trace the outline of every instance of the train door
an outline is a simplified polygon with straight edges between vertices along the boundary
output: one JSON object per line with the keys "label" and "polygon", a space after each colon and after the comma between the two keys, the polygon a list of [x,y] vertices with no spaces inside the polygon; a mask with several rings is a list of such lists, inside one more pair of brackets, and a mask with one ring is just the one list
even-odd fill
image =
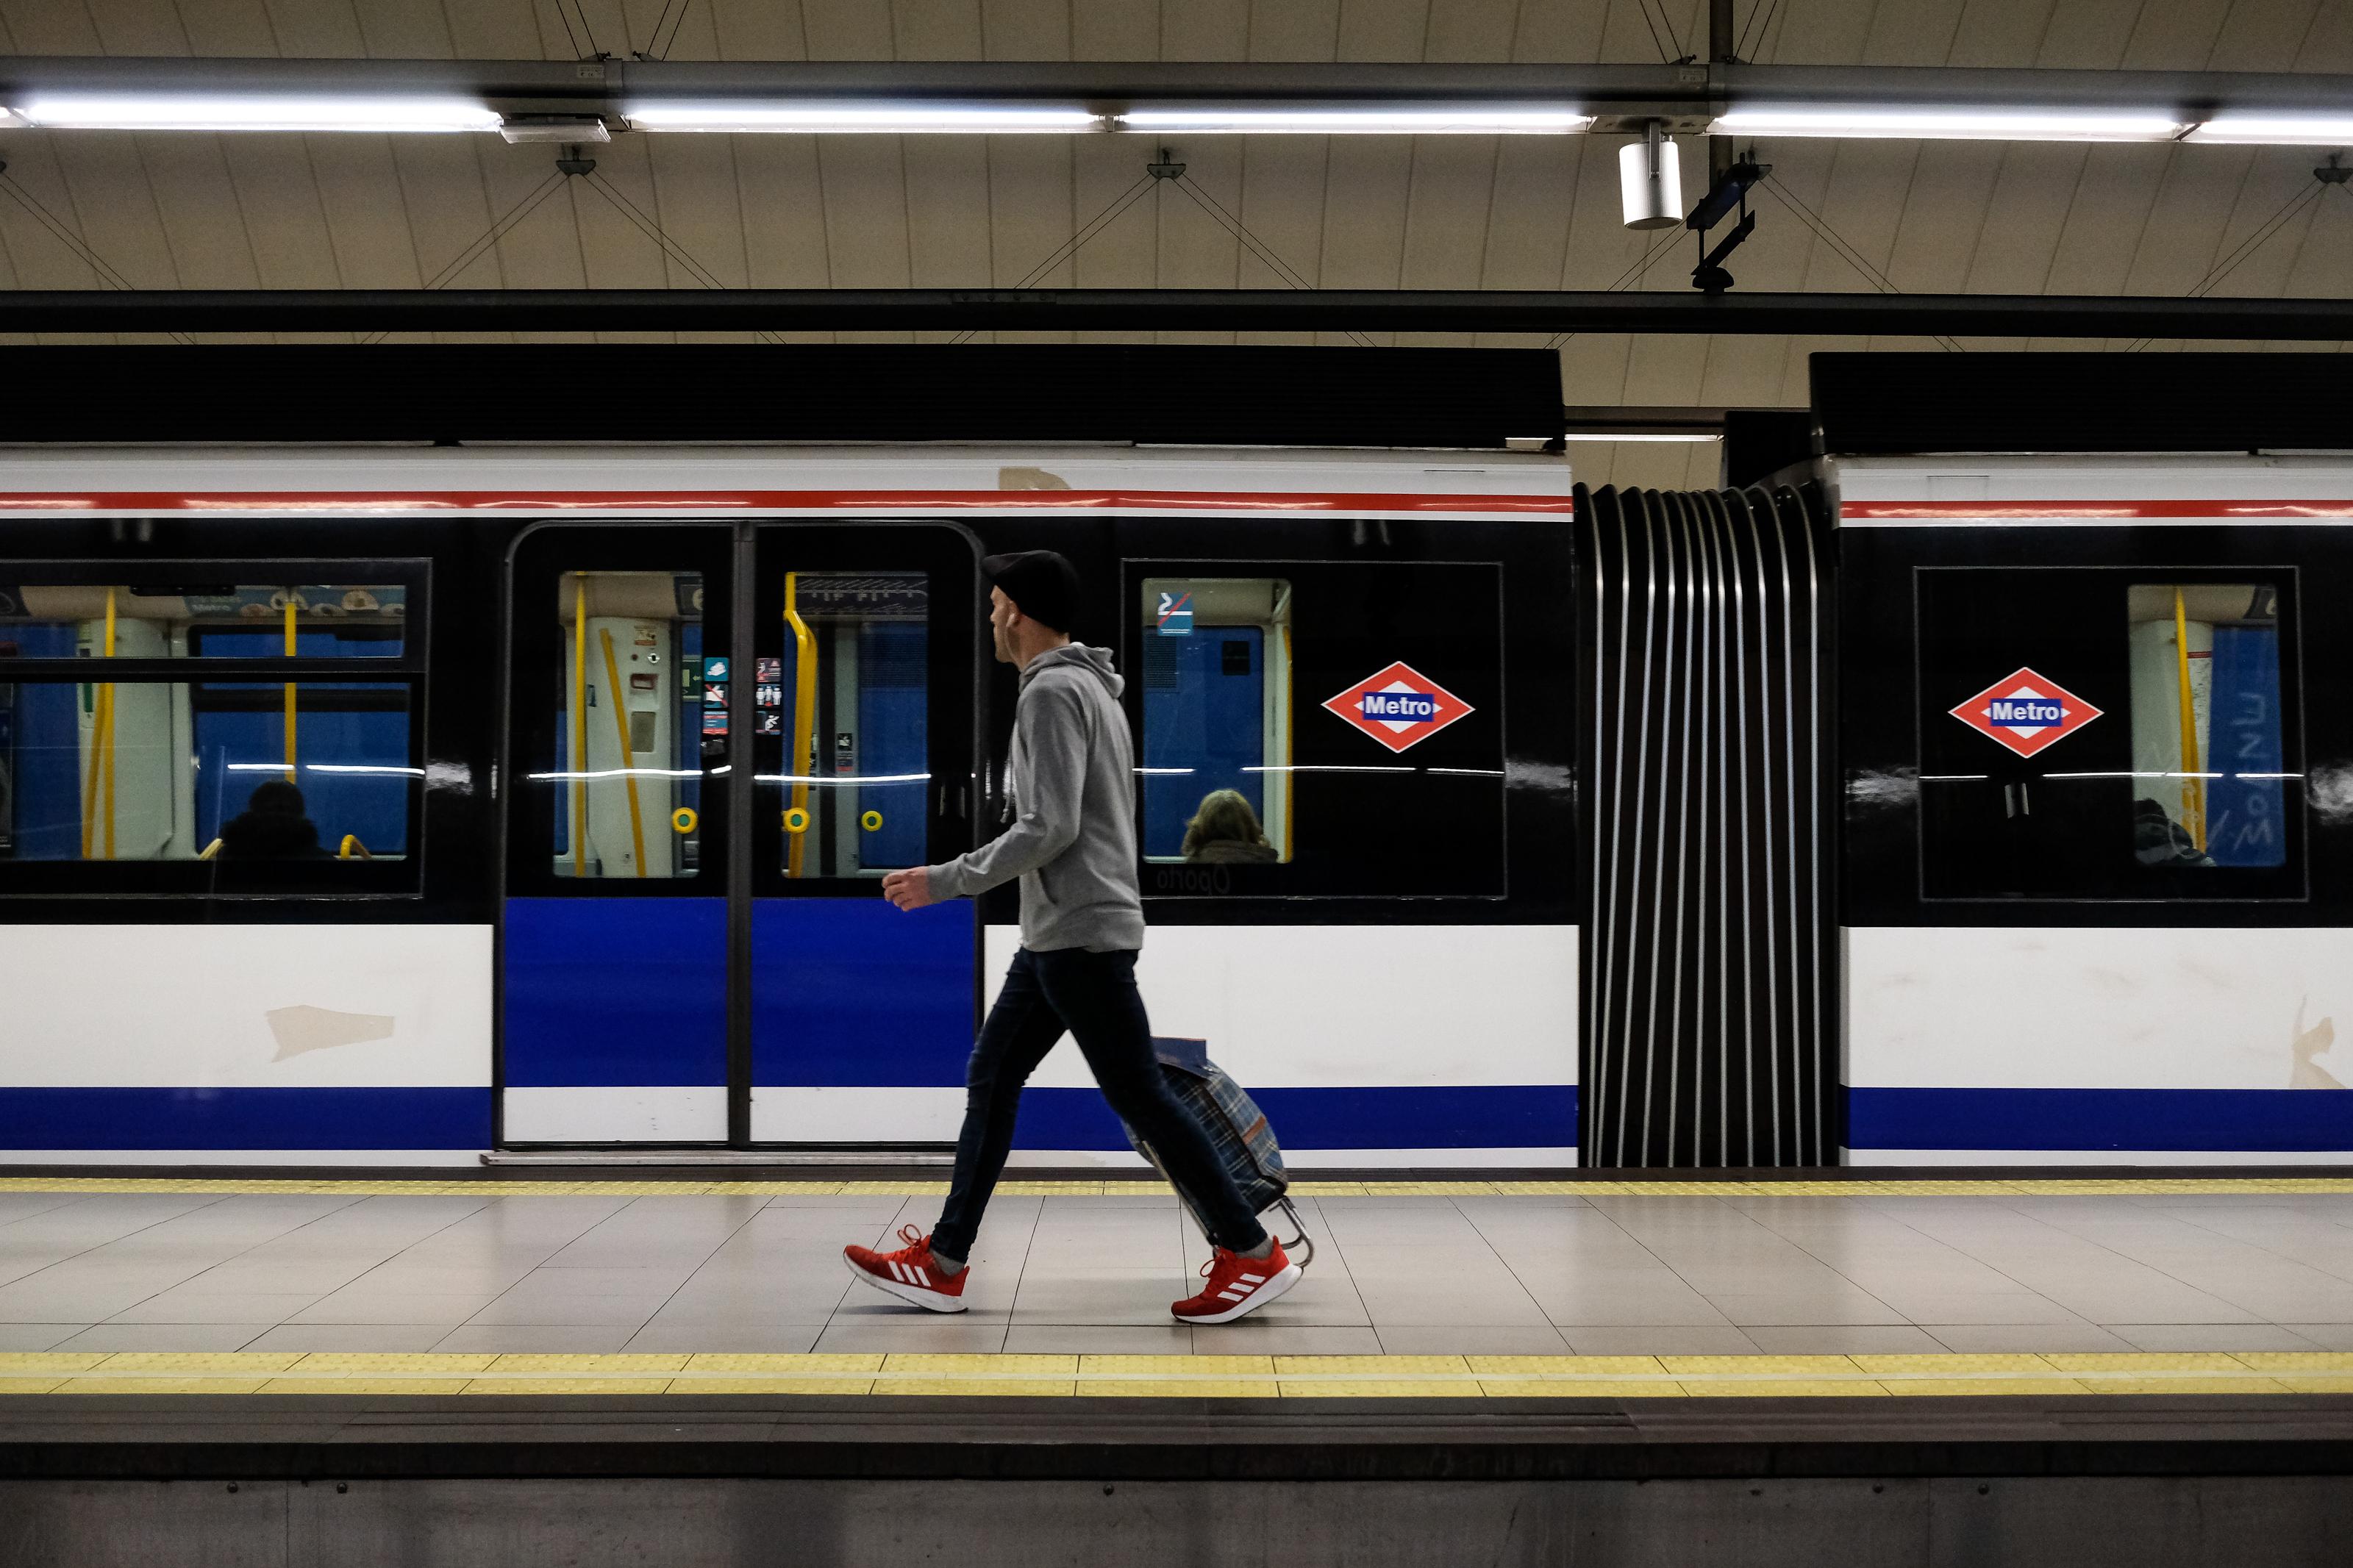
{"label": "train door", "polygon": [[966,533],[940,524],[754,525],[718,522],[548,525],[518,542],[510,569],[506,896],[501,931],[501,1142],[510,1144],[919,1144],[954,1137],[952,1109],[973,1026],[975,952],[969,904],[902,914],[881,898],[881,875],[968,847],[977,679],[975,557]]}

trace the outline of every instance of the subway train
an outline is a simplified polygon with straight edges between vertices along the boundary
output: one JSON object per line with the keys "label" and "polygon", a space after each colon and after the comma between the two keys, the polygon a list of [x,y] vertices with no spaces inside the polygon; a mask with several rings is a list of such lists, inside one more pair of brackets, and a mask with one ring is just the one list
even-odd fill
{"label": "subway train", "polygon": [[[981,557],[1031,547],[1063,551],[1089,588],[1075,635],[1114,650],[1135,735],[1143,881],[1154,932],[1141,983],[1160,1034],[1208,1040],[1306,1164],[1560,1166],[1575,1161],[1576,978],[1567,666],[1570,500],[1551,356],[1251,349],[566,347],[16,350],[18,372],[50,378],[0,455],[0,1161],[423,1165],[567,1148],[615,1158],[942,1159],[957,1133],[970,1039],[1018,939],[1014,890],[902,914],[879,895],[886,870],[948,859],[998,831],[1015,682],[991,658]],[[1073,1049],[1050,1057],[1024,1102],[1018,1159],[1060,1167],[1135,1160]]]}
{"label": "subway train", "polygon": [[[1198,1038],[1257,1096],[1301,1170],[2282,1163],[2353,1160],[2353,1064],[2336,1044],[2353,800],[2332,602],[2353,491],[2341,384],[2318,355],[1815,355],[1810,410],[1728,417],[1720,488],[1675,492],[1579,486],[1564,450],[1558,360],[1545,351],[1089,346],[425,346],[18,349],[34,385],[0,461],[0,1163],[56,1165],[406,1166],[512,1161],[898,1163],[944,1160],[960,1118],[965,1053],[1017,937],[1012,891],[904,914],[879,897],[884,871],[954,856],[998,830],[1015,680],[989,654],[981,555],[1058,548],[1089,585],[1077,637],[1113,650],[1135,742],[1145,994],[1157,1033]],[[1072,1050],[1050,1056],[1025,1100],[1016,1162],[1060,1169],[1137,1163]]]}

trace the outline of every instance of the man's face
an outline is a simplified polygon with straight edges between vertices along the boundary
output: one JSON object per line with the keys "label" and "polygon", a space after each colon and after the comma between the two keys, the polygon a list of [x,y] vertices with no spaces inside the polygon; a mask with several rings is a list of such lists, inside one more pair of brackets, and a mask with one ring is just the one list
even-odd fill
{"label": "man's face", "polygon": [[1018,661],[1009,643],[1010,629],[1018,615],[1018,608],[1000,587],[992,586],[990,622],[995,656],[1001,662],[1016,665]]}

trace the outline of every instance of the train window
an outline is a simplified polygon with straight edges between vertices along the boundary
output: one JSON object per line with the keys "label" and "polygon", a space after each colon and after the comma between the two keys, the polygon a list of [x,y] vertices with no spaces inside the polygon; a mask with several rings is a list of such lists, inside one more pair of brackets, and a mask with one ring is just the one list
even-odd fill
{"label": "train window", "polygon": [[404,652],[408,594],[404,584],[256,584],[180,583],[133,584],[33,584],[0,588],[0,657],[36,658],[103,657],[111,623],[115,658],[399,658]]}
{"label": "train window", "polygon": [[12,894],[400,893],[417,889],[416,827],[425,771],[421,758],[422,649],[406,632],[425,595],[421,561],[260,563],[0,563],[0,885]]}
{"label": "train window", "polygon": [[778,658],[763,658],[754,671],[754,710],[760,734],[782,739],[780,773],[759,774],[764,807],[776,811],[783,829],[776,852],[778,868],[789,879],[869,878],[924,862],[928,835],[930,602],[927,574],[920,571],[823,571],[786,573],[782,597],[786,634]]}
{"label": "train window", "polygon": [[590,571],[562,574],[549,631],[561,640],[563,678],[553,742],[559,754],[527,777],[561,793],[553,817],[552,867],[559,878],[671,879],[696,877],[701,868],[703,749],[724,752],[731,671],[724,648],[705,652],[702,574],[681,571]]}
{"label": "train window", "polygon": [[2292,714],[2293,605],[2289,574],[2080,568],[1924,568],[1918,574],[1922,745],[1920,769],[1923,896],[1932,899],[2180,900],[2301,898],[2301,780]]}
{"label": "train window", "polygon": [[2127,589],[2130,637],[2135,856],[2144,868],[2277,867],[2285,858],[2278,607],[2274,589],[2246,584],[2133,584]]}
{"label": "train window", "polygon": [[1130,562],[1126,668],[1136,675],[1126,698],[1136,724],[1142,881],[1148,897],[1502,897],[1505,782],[1500,569],[1489,563],[1291,560],[1251,563]]}
{"label": "train window", "polygon": [[17,861],[296,861],[398,859],[410,854],[412,784],[423,773],[412,761],[410,693],[405,684],[351,682],[20,682],[0,686],[0,858]]}
{"label": "train window", "polygon": [[1141,623],[1145,628],[1141,736],[1142,851],[1147,861],[1264,865],[1291,859],[1291,584],[1278,577],[1145,578],[1142,585]]}

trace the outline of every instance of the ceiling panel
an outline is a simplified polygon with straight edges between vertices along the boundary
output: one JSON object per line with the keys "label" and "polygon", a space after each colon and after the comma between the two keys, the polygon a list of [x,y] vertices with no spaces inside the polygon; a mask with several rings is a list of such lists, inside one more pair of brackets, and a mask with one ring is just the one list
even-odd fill
{"label": "ceiling panel", "polygon": [[[552,179],[554,150],[471,139],[15,133],[0,136],[8,177],[133,287],[410,288],[430,279],[487,287],[756,287],[1011,286],[1059,253],[1039,284],[1084,287],[1324,287],[1686,289],[1695,255],[1691,237],[1630,234],[1619,224],[1613,142],[1551,138],[1196,139],[1170,143],[1195,195],[1157,184],[1071,255],[1072,235],[1141,181],[1156,145],[1142,138],[629,137],[596,150],[596,184]],[[2286,150],[1783,142],[1757,149],[1775,174],[1757,201],[1758,232],[1730,263],[1741,289],[2182,293],[2353,294],[2353,195],[2324,190],[2216,284],[2213,270],[2312,184],[2310,154]],[[1640,61],[1704,49],[1704,0],[683,0],[671,58]],[[2353,0],[1739,0],[1736,20],[1746,57],[1782,63],[2353,71]],[[0,48],[15,53],[564,58],[589,45],[618,55],[647,47],[672,0],[582,0],[568,33],[552,0],[0,0]],[[1768,404],[1802,401],[1806,354],[1852,340],[1577,336],[1557,341],[1571,402]],[[0,200],[0,288],[86,288],[100,277],[30,213]],[[1705,477],[1714,448],[1645,445],[1578,451],[1588,477],[1659,484]],[[485,232],[537,192],[544,199],[493,246]]]}

